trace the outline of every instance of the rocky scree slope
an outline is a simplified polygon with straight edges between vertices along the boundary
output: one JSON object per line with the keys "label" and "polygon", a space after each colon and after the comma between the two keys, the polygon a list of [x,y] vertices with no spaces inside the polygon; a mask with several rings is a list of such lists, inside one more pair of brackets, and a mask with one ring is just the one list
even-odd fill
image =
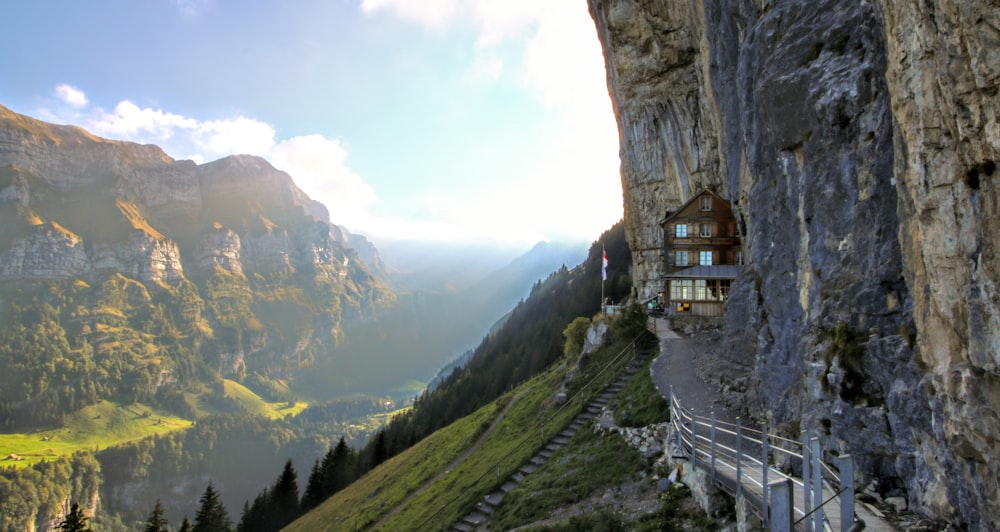
{"label": "rocky scree slope", "polygon": [[639,296],[652,296],[663,289],[662,217],[705,187],[731,199],[744,235],[745,268],[727,303],[727,329],[733,361],[753,368],[746,391],[746,410],[796,434],[800,427],[822,435],[824,449],[854,455],[865,484],[875,482],[884,495],[904,495],[914,511],[977,529],[997,529],[991,517],[1000,514],[1000,316],[998,245],[1000,241],[996,163],[1000,149],[1000,5],[994,0],[885,0],[858,2],[783,0],[588,0],[605,53],[609,90],[619,124],[627,230]]}

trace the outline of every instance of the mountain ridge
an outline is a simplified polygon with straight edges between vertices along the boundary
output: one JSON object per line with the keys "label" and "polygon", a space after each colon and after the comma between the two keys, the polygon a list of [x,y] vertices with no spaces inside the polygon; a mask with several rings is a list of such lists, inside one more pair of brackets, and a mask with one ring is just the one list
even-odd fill
{"label": "mountain ridge", "polygon": [[[364,263],[348,241],[367,242],[330,222],[326,208],[303,193],[288,175],[257,156],[235,155],[201,165],[172,159],[158,147],[99,138],[78,127],[54,125],[0,108],[0,256],[0,333],[13,344],[23,341],[30,324],[53,328],[66,342],[38,350],[67,363],[50,368],[47,361],[23,356],[0,357],[6,379],[28,379],[32,395],[55,396],[44,414],[11,411],[21,386],[3,386],[0,399],[10,424],[51,418],[80,399],[61,398],[50,381],[71,378],[93,383],[94,393],[87,393],[82,404],[122,394],[136,399],[104,375],[112,365],[148,384],[136,393],[144,399],[154,399],[163,388],[192,386],[221,376],[241,380],[252,373],[266,380],[286,380],[294,370],[318,361],[343,340],[344,321],[366,320],[394,300],[375,248],[365,249],[375,268]],[[171,378],[155,377],[143,362],[146,352],[162,352],[170,345],[157,367]],[[124,337],[132,337],[130,348],[120,349]],[[49,311],[35,313],[39,305],[49,305]]]}

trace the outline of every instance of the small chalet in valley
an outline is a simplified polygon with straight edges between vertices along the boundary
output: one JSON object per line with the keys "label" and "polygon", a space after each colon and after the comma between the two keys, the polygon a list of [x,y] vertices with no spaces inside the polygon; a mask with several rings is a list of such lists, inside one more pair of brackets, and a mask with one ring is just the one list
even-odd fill
{"label": "small chalet in valley", "polygon": [[731,284],[741,270],[743,261],[739,228],[728,200],[709,190],[705,190],[693,197],[675,212],[667,212],[665,217],[660,223],[664,231],[665,282],[663,298],[665,309],[668,313],[688,313],[704,316],[722,316],[724,302],[728,297]]}

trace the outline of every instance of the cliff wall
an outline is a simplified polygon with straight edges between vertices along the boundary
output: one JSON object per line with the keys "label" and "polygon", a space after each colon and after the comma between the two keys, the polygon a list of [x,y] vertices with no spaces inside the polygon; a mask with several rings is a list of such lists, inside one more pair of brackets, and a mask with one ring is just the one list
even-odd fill
{"label": "cliff wall", "polygon": [[702,189],[710,187],[731,200],[743,230],[746,266],[727,303],[728,357],[753,369],[745,395],[747,412],[789,429],[799,427],[821,435],[826,449],[855,456],[864,486],[875,480],[882,495],[905,495],[914,511],[979,529],[995,527],[990,516],[1000,515],[1000,346],[997,245],[1000,240],[997,188],[993,183],[1000,140],[997,93],[1000,70],[1000,7],[995,1],[953,2],[949,0],[857,2],[782,0],[714,0],[708,1],[588,0],[605,53],[609,90],[619,123],[626,225],[640,298],[663,291],[662,217]]}
{"label": "cliff wall", "polygon": [[[50,124],[0,108],[0,332],[8,348],[0,357],[0,405],[0,420],[7,425],[26,425],[119,394],[130,400],[148,399],[121,391],[127,378],[109,380],[89,365],[86,377],[47,374],[76,370],[74,364],[49,364],[38,348],[13,348],[34,308],[51,309],[53,330],[69,327],[68,341],[58,344],[48,356],[75,360],[80,352],[114,352],[129,360],[112,363],[105,357],[96,357],[114,369],[133,372],[138,380],[154,382],[161,370],[182,381],[206,377],[199,365],[232,378],[283,379],[327,356],[342,340],[344,324],[365,319],[394,299],[375,260],[373,269],[362,261],[347,239],[368,247],[366,255],[377,260],[377,253],[363,237],[353,236],[330,222],[326,208],[306,196],[287,175],[259,157],[236,155],[202,165],[170,158],[158,147],[98,138],[79,128]],[[95,382],[83,401],[61,397],[54,382]],[[121,350],[120,339],[133,333],[149,345]],[[27,381],[28,395],[48,394],[46,401],[26,401],[19,391]],[[123,285],[145,296],[136,301],[116,294]],[[143,359],[145,352],[167,352],[154,365]],[[112,320],[115,334],[104,332]]]}

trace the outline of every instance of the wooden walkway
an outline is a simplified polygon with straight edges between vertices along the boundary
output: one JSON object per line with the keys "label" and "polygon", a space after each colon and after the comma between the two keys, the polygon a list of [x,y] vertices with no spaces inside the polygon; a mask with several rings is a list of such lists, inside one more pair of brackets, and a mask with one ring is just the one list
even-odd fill
{"label": "wooden walkway", "polygon": [[[802,443],[768,435],[765,439],[764,431],[742,426],[727,419],[695,415],[691,410],[681,407],[681,398],[676,397],[670,389],[659,388],[661,393],[671,403],[671,418],[675,440],[673,453],[676,458],[683,456],[691,460],[691,441],[697,442],[695,466],[703,470],[714,483],[732,495],[739,494],[746,499],[751,510],[763,519],[771,501],[763,486],[775,481],[787,479],[791,482],[793,507],[792,518],[794,530],[813,530],[815,515],[806,516],[804,505],[806,494],[802,479],[791,477],[773,467],[763,468],[762,462],[765,446],[774,462],[782,462],[778,455],[783,454],[802,460]],[[855,523],[853,519],[846,523],[842,522],[839,493],[828,483],[839,484],[837,470],[817,464],[824,472],[822,476],[829,482],[822,482],[820,501],[811,500],[811,509],[823,503],[821,529],[846,531]],[[672,349],[691,349],[690,340],[680,338],[671,330],[666,320],[656,319],[651,328],[661,340],[661,358],[670,354]],[[852,499],[854,518],[863,521],[865,530],[886,531],[897,530],[878,511]],[[692,405],[690,401],[684,403],[684,407],[693,406],[700,412],[711,412],[712,405]],[[707,383],[699,382],[684,388],[705,390]],[[712,399],[703,394],[697,399],[711,403]],[[673,369],[660,364],[660,371]],[[844,469],[851,469],[851,464],[842,464]],[[815,486],[809,495],[816,496]],[[853,497],[853,485],[849,492]]]}

